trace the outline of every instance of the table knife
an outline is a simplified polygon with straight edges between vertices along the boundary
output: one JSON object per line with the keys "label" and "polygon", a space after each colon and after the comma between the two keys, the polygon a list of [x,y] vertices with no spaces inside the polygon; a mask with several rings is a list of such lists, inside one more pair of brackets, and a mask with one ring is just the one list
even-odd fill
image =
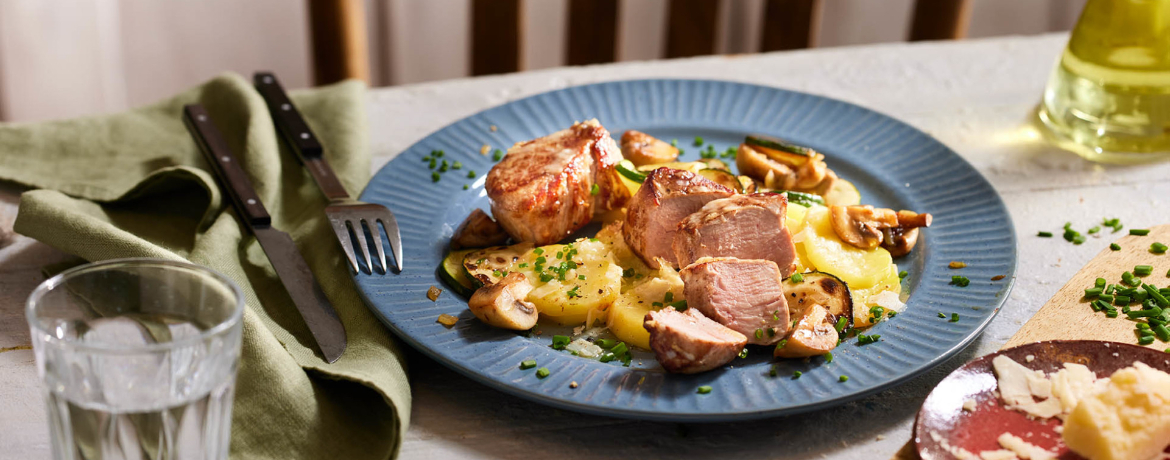
{"label": "table knife", "polygon": [[325,359],[330,363],[337,361],[344,352],[347,342],[345,329],[336,312],[289,235],[271,226],[271,217],[255,192],[246,174],[205,109],[200,104],[184,105],[184,121],[204,156],[216,174],[237,213],[256,237],[302,318],[308,327]]}

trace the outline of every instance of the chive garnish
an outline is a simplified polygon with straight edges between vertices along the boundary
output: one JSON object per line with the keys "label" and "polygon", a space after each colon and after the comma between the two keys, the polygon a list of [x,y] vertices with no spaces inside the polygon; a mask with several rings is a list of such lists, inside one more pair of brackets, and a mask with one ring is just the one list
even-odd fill
{"label": "chive garnish", "polygon": [[693,145],[696,147],[700,147],[705,143],[703,138],[699,136],[694,137]]}
{"label": "chive garnish", "polygon": [[708,394],[712,391],[712,387],[704,385],[705,386],[702,386],[698,387],[697,392],[699,394]]}
{"label": "chive garnish", "polygon": [[1147,276],[1151,274],[1153,269],[1152,265],[1136,265],[1133,270],[1133,274],[1137,276]]}
{"label": "chive garnish", "polygon": [[950,322],[955,323],[953,322],[958,322],[960,319],[960,315],[957,313],[952,313],[951,317],[949,321]]}
{"label": "chive garnish", "polygon": [[552,341],[551,348],[558,350],[562,350],[570,343],[570,339],[568,336],[560,335],[554,335]]}
{"label": "chive garnish", "polygon": [[1148,229],[1130,229],[1129,232],[1130,235],[1144,236],[1148,235],[1149,231]]}
{"label": "chive garnish", "polygon": [[952,276],[952,280],[950,284],[956,285],[960,287],[965,287],[970,284],[970,280],[964,276],[956,275]]}
{"label": "chive garnish", "polygon": [[492,157],[493,161],[499,161],[503,158],[504,154],[504,152],[503,151],[499,149],[495,149]]}
{"label": "chive garnish", "polygon": [[790,277],[790,281],[794,283],[799,283],[803,281],[803,275],[799,273],[793,273]]}
{"label": "chive garnish", "polygon": [[1099,278],[1101,277],[1095,279],[1095,287],[1099,288],[1103,288],[1102,289],[1106,287],[1107,281],[1105,278]]}
{"label": "chive garnish", "polygon": [[842,382],[847,382],[849,379],[849,377],[845,375],[840,375],[838,381],[844,383]]}
{"label": "chive garnish", "polygon": [[898,275],[900,279],[903,279],[907,277],[908,276],[908,272],[904,270],[902,271],[900,271]]}
{"label": "chive garnish", "polygon": [[591,195],[595,196],[599,194],[600,192],[600,188],[599,184],[595,183],[594,183],[591,188],[590,193]]}
{"label": "chive garnish", "polygon": [[461,187],[463,187],[463,190],[467,190],[469,189],[469,185],[467,184],[465,184]]}
{"label": "chive garnish", "polygon": [[525,370],[530,369],[536,366],[537,364],[538,363],[534,360],[526,360],[521,362],[519,367],[521,370]]}
{"label": "chive garnish", "polygon": [[551,374],[550,373],[549,369],[545,367],[541,367],[536,371],[536,375],[539,379],[543,379],[549,376]]}
{"label": "chive garnish", "polygon": [[826,363],[830,363],[832,362],[834,358],[832,353],[831,352],[827,352],[824,356],[825,356],[825,359]]}
{"label": "chive garnish", "polygon": [[1039,231],[1037,235],[1039,237],[1049,238],[1053,236],[1053,233],[1045,231]]}
{"label": "chive garnish", "polygon": [[1093,288],[1085,289],[1084,294],[1085,292],[1085,297],[1089,298],[1101,296],[1103,292],[1103,288]]}
{"label": "chive garnish", "polygon": [[432,182],[437,182],[439,181],[441,177],[439,172],[432,172],[431,176],[432,180]]}
{"label": "chive garnish", "polygon": [[947,317],[944,313],[940,312],[936,315],[940,318],[945,318]]}
{"label": "chive garnish", "polygon": [[1153,343],[1154,341],[1154,337],[1152,336],[1143,336],[1138,339],[1138,344],[1141,345],[1148,345]]}
{"label": "chive garnish", "polygon": [[1121,250],[1121,246],[1116,243],[1111,243],[1110,245],[1110,249],[1114,251],[1118,251]]}
{"label": "chive garnish", "polygon": [[461,162],[457,161],[456,160],[453,164],[452,162],[451,168],[457,170],[462,169],[463,166]]}
{"label": "chive garnish", "polygon": [[1166,252],[1168,248],[1168,245],[1158,242],[1156,242],[1150,245],[1150,252],[1157,254],[1162,254]]}
{"label": "chive garnish", "polygon": [[469,170],[467,176],[467,178],[476,178],[477,176],[477,175],[476,171],[472,170]]}
{"label": "chive garnish", "polygon": [[[794,371],[792,379],[799,379],[802,375],[803,373],[800,371]],[[1168,349],[1168,352],[1170,352],[1170,349]]]}

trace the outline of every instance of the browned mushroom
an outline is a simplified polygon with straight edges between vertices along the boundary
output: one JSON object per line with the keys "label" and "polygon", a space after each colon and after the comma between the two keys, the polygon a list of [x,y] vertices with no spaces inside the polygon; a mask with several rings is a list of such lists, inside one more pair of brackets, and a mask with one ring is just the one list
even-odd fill
{"label": "browned mushroom", "polygon": [[630,160],[634,165],[639,166],[651,164],[658,164],[671,162],[676,160],[679,154],[679,150],[670,144],[639,131],[629,130],[621,136],[621,150],[625,158]]}
{"label": "browned mushroom", "polygon": [[826,320],[828,313],[823,306],[815,304],[805,310],[804,316],[799,320],[786,339],[780,342],[774,350],[774,357],[791,358],[797,358],[823,355],[833,350],[839,342],[839,335],[832,323]]}
{"label": "browned mushroom", "polygon": [[810,156],[799,156],[800,161],[785,162],[798,157],[794,155],[770,155],[760,148],[756,148],[745,143],[740,145],[736,158],[736,163],[740,173],[761,181],[765,188],[817,193],[822,195],[828,191],[837,180],[837,176],[826,165],[823,154],[811,151]]}
{"label": "browned mushroom", "polygon": [[509,236],[500,225],[485,212],[477,208],[463,221],[453,234],[450,243],[451,249],[474,248],[502,245],[506,242]]}
{"label": "browned mushroom", "polygon": [[488,325],[513,330],[526,330],[531,328],[536,324],[539,314],[534,304],[525,300],[526,296],[534,288],[524,275],[514,271],[496,283],[482,287],[475,292],[469,300],[468,307],[475,316]]}
{"label": "browned mushroom", "polygon": [[764,187],[775,189],[790,189],[795,182],[796,173],[792,168],[768,157],[763,153],[746,144],[741,144],[738,149],[736,157],[736,164],[740,173],[763,182]]}
{"label": "browned mushroom", "polygon": [[845,242],[855,247],[863,249],[872,249],[883,243],[883,234],[882,230],[898,226],[896,213],[890,209],[878,208],[868,205],[842,206],[830,206],[830,220],[835,233]]}
{"label": "browned mushroom", "polygon": [[927,213],[919,214],[912,211],[901,210],[897,212],[898,227],[883,229],[883,236],[882,247],[888,250],[893,257],[901,257],[906,255],[912,250],[916,243],[920,227],[929,227],[932,221],[932,216]]}

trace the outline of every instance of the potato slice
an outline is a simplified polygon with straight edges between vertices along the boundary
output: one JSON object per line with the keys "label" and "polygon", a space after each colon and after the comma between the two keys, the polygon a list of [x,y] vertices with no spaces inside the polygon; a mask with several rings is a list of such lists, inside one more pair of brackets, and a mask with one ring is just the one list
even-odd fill
{"label": "potato slice", "polygon": [[[540,247],[540,254],[530,250],[516,265],[527,264],[522,270],[535,287],[529,294],[527,300],[535,304],[543,319],[563,325],[582,325],[593,310],[605,310],[620,293],[622,269],[614,262],[606,245],[600,242],[583,239],[568,245],[552,245]],[[566,259],[572,250],[577,250],[567,266]],[[536,272],[537,262],[543,259],[542,271]]]}
{"label": "potato slice", "polygon": [[876,285],[888,275],[892,259],[888,251],[880,247],[867,250],[856,248],[841,241],[831,226],[828,208],[814,207],[809,209],[806,219],[807,230],[801,243],[810,262],[817,270],[827,272],[837,276],[847,283],[852,289],[865,289]]}
{"label": "potato slice", "polygon": [[868,300],[870,297],[885,291],[890,291],[900,295],[901,291],[901,280],[898,275],[898,269],[895,264],[891,264],[888,269],[887,275],[878,283],[872,287],[853,291],[853,299],[855,303],[854,314],[854,327],[859,328],[871,327],[874,323],[871,317],[870,309],[874,304]]}
{"label": "potato slice", "polygon": [[609,308],[607,324],[611,333],[620,340],[632,346],[636,346],[645,349],[649,349],[649,333],[643,326],[644,319],[646,314],[657,309],[649,302],[632,295],[622,295]]}

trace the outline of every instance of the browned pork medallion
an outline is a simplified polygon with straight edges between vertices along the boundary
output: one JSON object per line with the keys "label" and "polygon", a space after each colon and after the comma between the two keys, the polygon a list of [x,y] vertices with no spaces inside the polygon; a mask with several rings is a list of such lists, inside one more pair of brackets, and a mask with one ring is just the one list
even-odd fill
{"label": "browned pork medallion", "polygon": [[672,247],[678,264],[684,267],[703,257],[733,257],[743,259],[761,259],[774,262],[780,269],[781,277],[788,277],[795,269],[795,247],[785,223],[787,200],[783,195],[762,193],[747,195],[738,195],[711,201],[682,221],[673,239]]}
{"label": "browned pork medallion", "polygon": [[684,282],[684,294],[689,308],[697,310],[707,317],[729,328],[745,335],[751,344],[768,345],[776,343],[786,336],[789,326],[789,309],[785,298],[780,271],[774,262],[766,260],[750,260],[731,258],[704,258],[682,270],[680,274]]}
{"label": "browned pork medallion", "polygon": [[593,119],[541,138],[519,143],[510,148],[502,161],[493,167],[486,178],[485,189],[491,201],[492,215],[514,240],[544,245],[559,241],[588,223],[596,211],[606,211],[621,208],[629,198],[629,189],[623,185],[614,167],[622,158],[622,154],[606,129]]}
{"label": "browned pork medallion", "polygon": [[737,357],[747,343],[747,338],[741,334],[705,317],[693,308],[681,313],[672,307],[647,313],[643,325],[650,335],[649,343],[656,356],[657,361],[669,372],[680,373],[699,373],[720,367]]}
{"label": "browned pork medallion", "polygon": [[660,268],[659,258],[666,260],[672,267],[679,268],[671,245],[679,224],[684,218],[700,209],[711,200],[733,196],[734,191],[691,172],[663,167],[652,171],[647,177],[628,205],[627,218],[622,228],[625,241],[635,253],[652,268]]}

